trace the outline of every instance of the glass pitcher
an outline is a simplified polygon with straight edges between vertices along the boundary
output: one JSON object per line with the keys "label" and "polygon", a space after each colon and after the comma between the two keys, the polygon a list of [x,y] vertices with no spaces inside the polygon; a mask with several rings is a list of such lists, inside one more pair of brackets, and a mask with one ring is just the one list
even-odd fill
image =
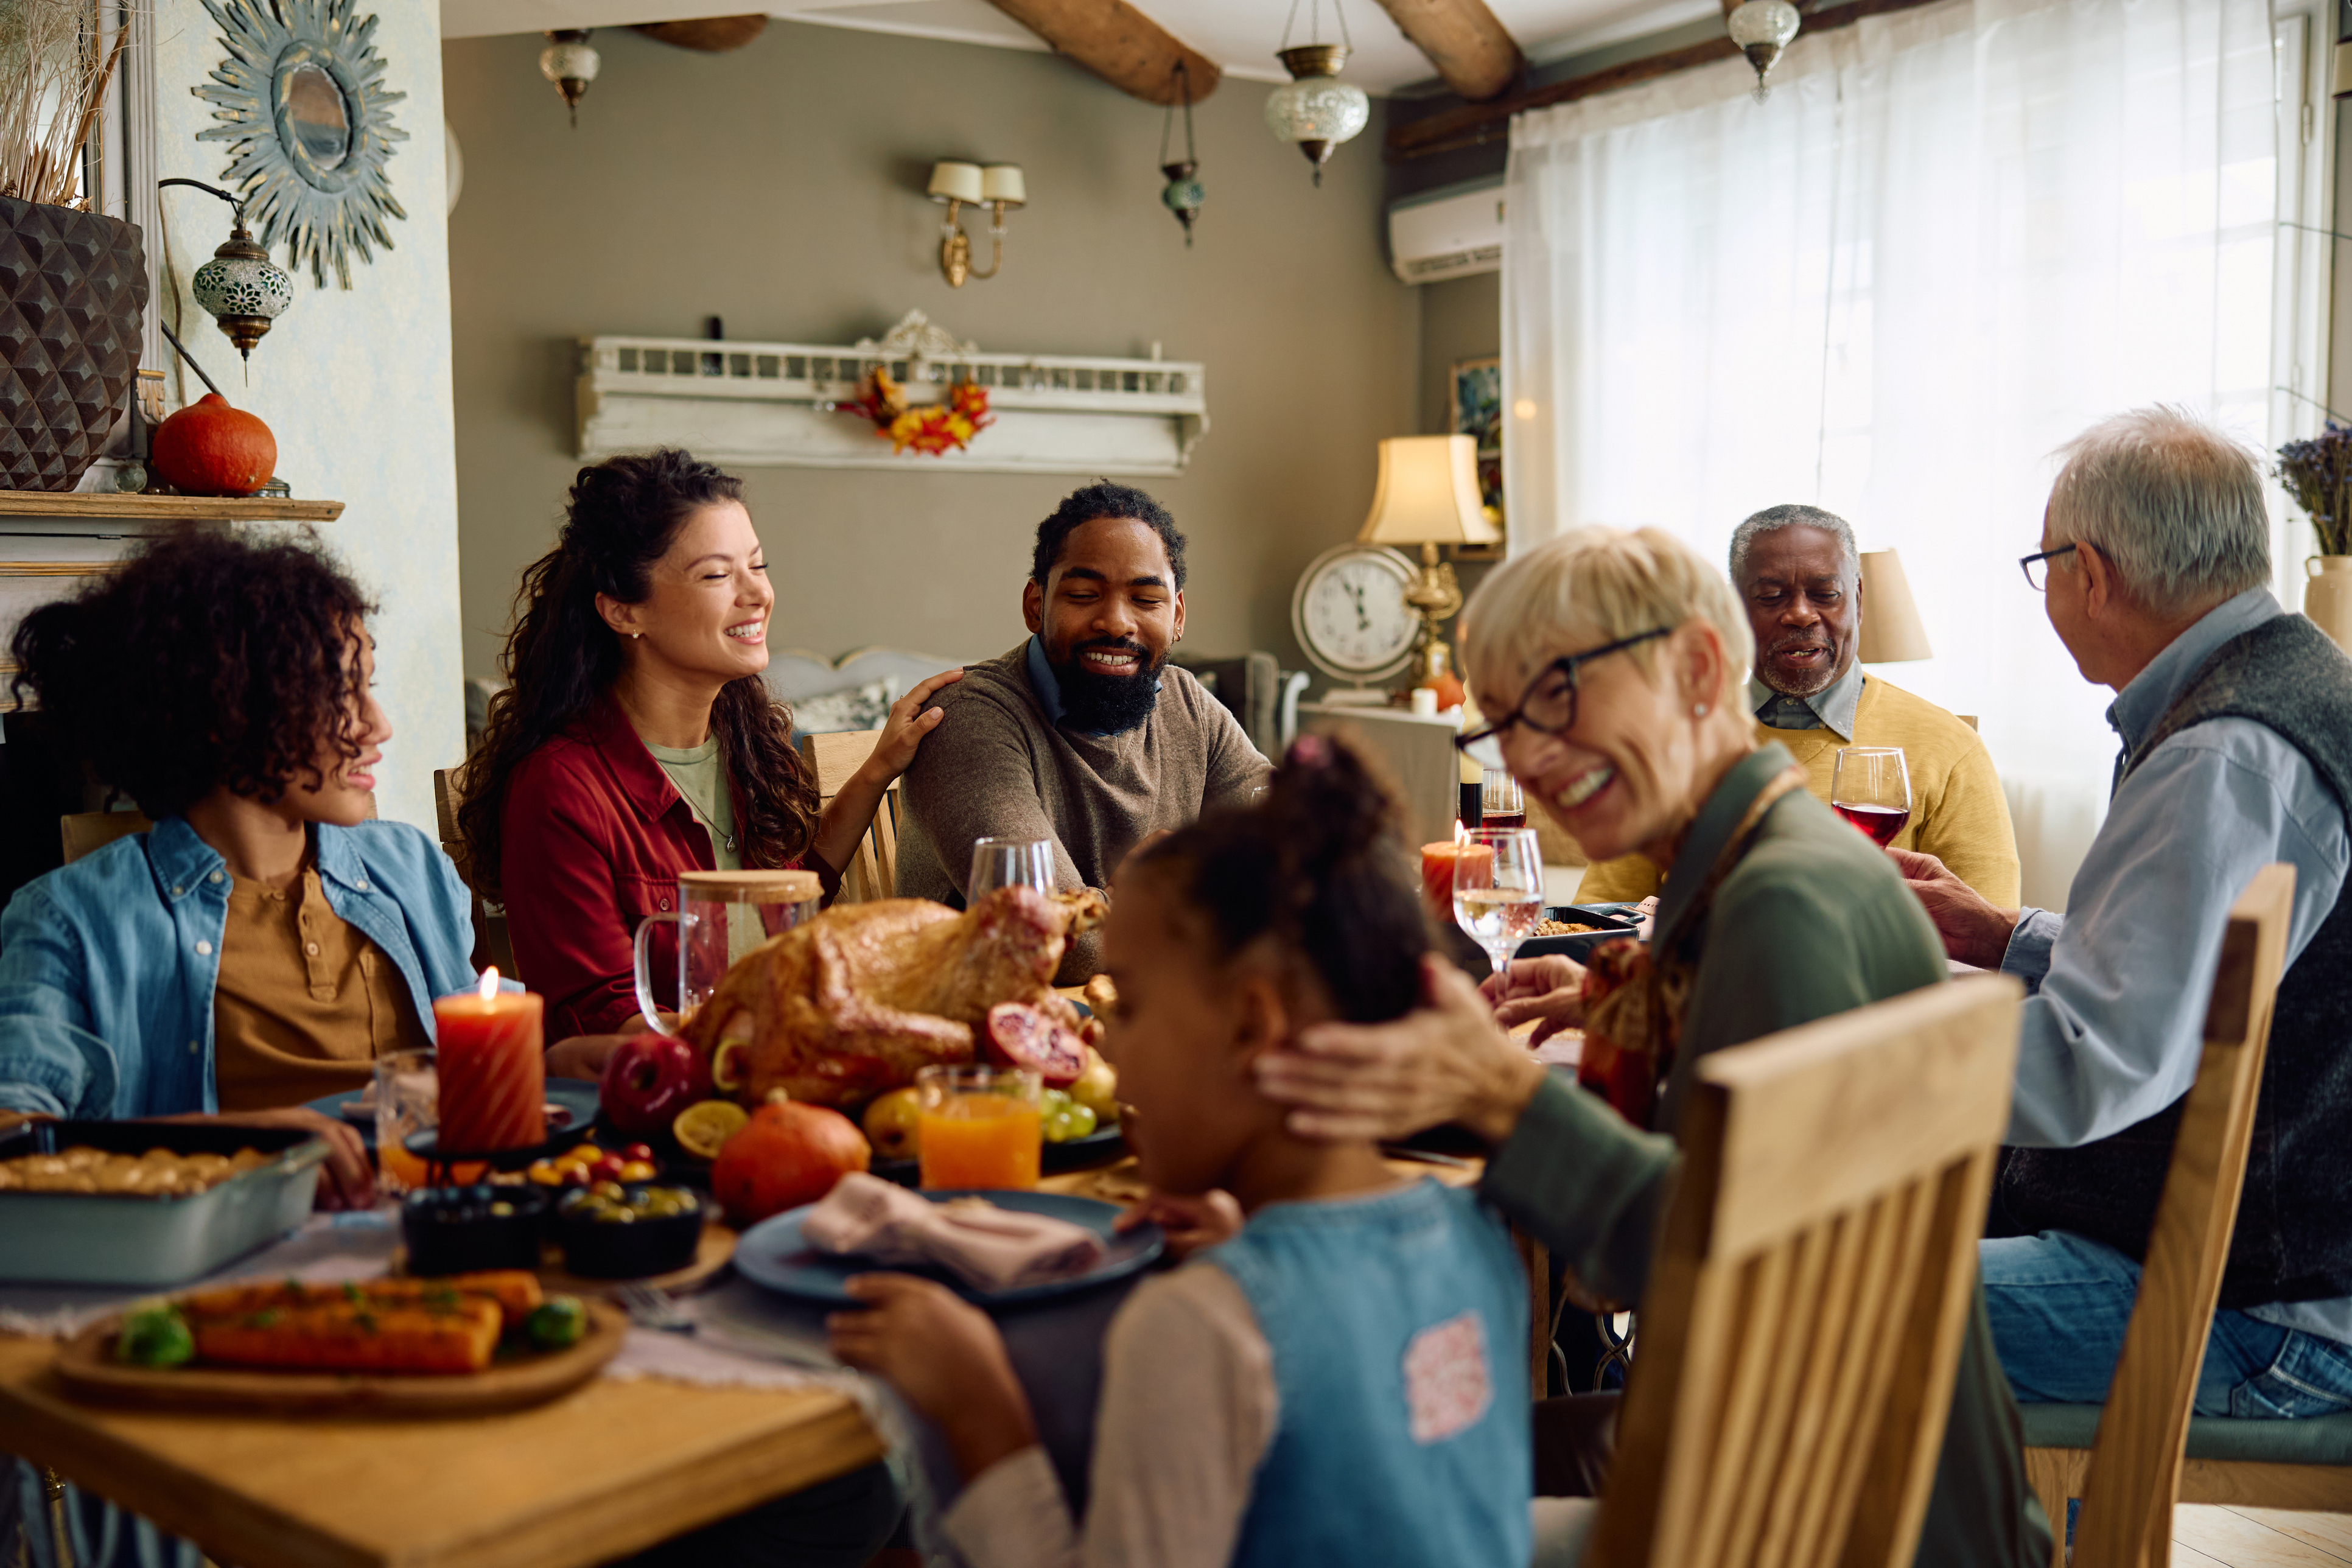
{"label": "glass pitcher", "polygon": [[634,939],[635,985],[641,1011],[655,1031],[669,1037],[678,1033],[656,999],[652,987],[650,940],[658,923],[677,924],[677,1017],[687,1019],[717,990],[730,966],[759,945],[815,914],[823,889],[816,873],[801,870],[695,871],[679,873],[677,910],[651,914],[641,921]]}

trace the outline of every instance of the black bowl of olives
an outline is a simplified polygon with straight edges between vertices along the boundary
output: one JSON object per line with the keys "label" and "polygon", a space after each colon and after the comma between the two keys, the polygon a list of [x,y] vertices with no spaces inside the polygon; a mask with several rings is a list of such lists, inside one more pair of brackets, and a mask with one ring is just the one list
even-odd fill
{"label": "black bowl of olives", "polygon": [[542,1224],[550,1203],[545,1191],[529,1186],[480,1184],[415,1189],[407,1194],[402,1204],[401,1223],[409,1275],[437,1276],[500,1268],[534,1268],[539,1265]]}
{"label": "black bowl of olives", "polygon": [[639,1279],[682,1269],[695,1259],[706,1217],[706,1201],[689,1187],[602,1183],[566,1194],[554,1210],[554,1236],[563,1253],[565,1271],[587,1279]]}

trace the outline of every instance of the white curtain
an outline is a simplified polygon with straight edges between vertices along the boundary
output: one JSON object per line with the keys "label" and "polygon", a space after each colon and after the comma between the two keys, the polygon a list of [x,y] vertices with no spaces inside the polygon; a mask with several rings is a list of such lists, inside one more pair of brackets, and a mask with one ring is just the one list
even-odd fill
{"label": "white curtain", "polygon": [[1507,494],[1514,550],[1584,523],[1664,526],[1720,563],[1731,531],[1750,511],[1786,500],[1821,504],[1853,521],[1865,548],[1898,547],[1938,657],[1884,673],[1958,712],[1975,714],[2012,789],[2044,778],[2103,798],[2116,744],[2101,716],[2112,694],[2082,682],[2015,564],[2036,543],[2054,448],[2101,415],[2160,400],[2209,410],[2252,442],[2269,444],[2276,171],[2271,18],[2263,0],[1954,0],[1796,41],[1760,106],[1740,60],[1516,119],[1509,163],[1504,289]]}

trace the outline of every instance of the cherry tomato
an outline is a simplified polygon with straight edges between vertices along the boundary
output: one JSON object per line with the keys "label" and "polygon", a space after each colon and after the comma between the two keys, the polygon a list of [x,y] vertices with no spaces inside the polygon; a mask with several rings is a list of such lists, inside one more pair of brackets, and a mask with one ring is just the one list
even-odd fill
{"label": "cherry tomato", "polygon": [[590,1173],[583,1165],[569,1164],[561,1168],[560,1178],[563,1185],[570,1187],[585,1187],[590,1182]]}
{"label": "cherry tomato", "polygon": [[631,1160],[622,1166],[618,1180],[629,1183],[650,1181],[656,1173],[656,1166],[649,1161]]}
{"label": "cherry tomato", "polygon": [[563,1176],[555,1165],[546,1160],[535,1163],[528,1168],[526,1174],[530,1182],[541,1186],[551,1187],[562,1184]]}
{"label": "cherry tomato", "polygon": [[593,1176],[599,1181],[620,1181],[626,1163],[617,1155],[608,1153],[597,1160],[592,1168]]}
{"label": "cherry tomato", "polygon": [[655,1152],[650,1146],[643,1142],[637,1142],[628,1145],[621,1153],[625,1161],[634,1163],[650,1163],[656,1159]]}

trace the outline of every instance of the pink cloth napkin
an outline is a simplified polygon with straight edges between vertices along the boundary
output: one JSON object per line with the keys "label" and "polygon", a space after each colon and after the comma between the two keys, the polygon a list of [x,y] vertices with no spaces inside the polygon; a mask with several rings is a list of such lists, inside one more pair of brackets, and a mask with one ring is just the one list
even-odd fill
{"label": "pink cloth napkin", "polygon": [[932,1265],[947,1269],[977,1289],[995,1290],[1044,1282],[1086,1272],[1098,1264],[1107,1251],[1100,1236],[1083,1226],[1053,1217],[1007,1210],[971,1198],[941,1205],[868,1173],[845,1174],[803,1220],[801,1232],[810,1245],[824,1251],[864,1256],[884,1265]]}

